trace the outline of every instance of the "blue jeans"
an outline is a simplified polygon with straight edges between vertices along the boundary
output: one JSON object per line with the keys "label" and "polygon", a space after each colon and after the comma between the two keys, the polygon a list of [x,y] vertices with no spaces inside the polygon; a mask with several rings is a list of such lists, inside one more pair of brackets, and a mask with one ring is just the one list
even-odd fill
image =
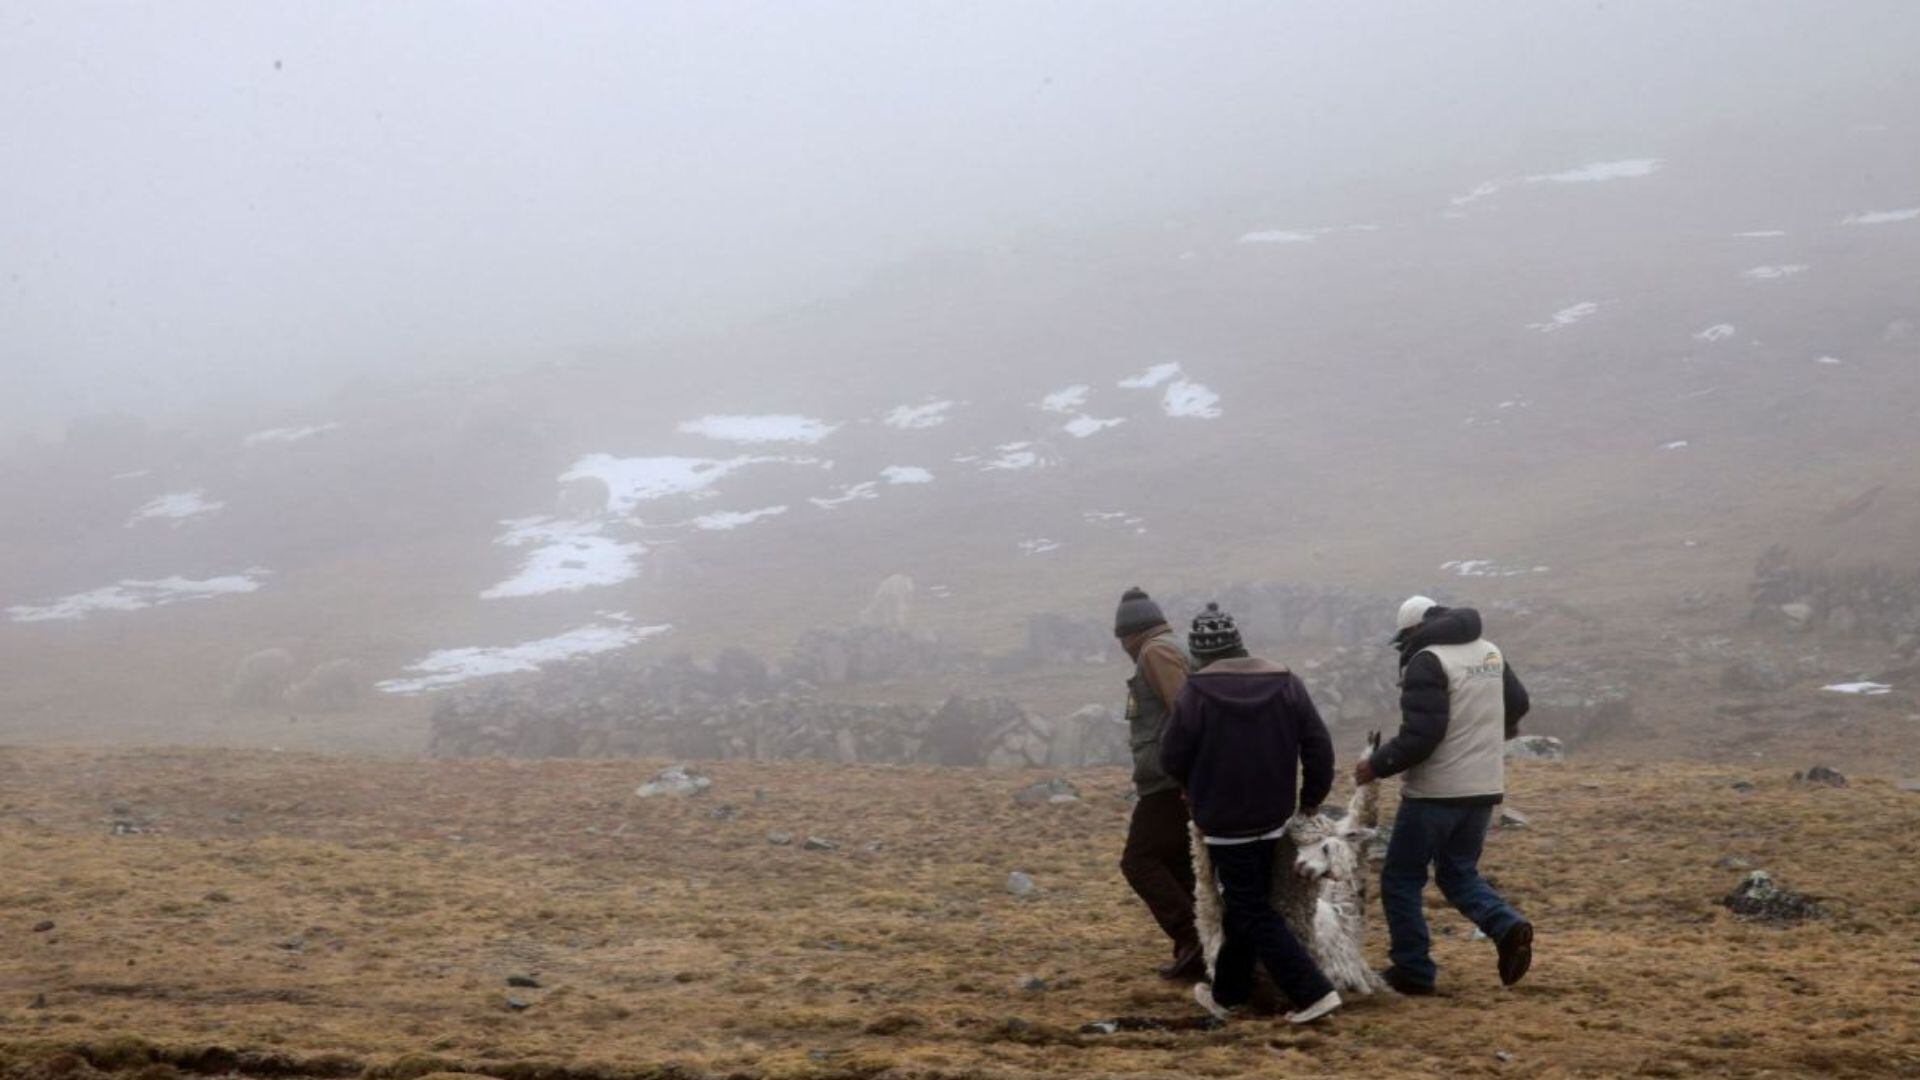
{"label": "blue jeans", "polygon": [[1430,937],[1421,901],[1430,864],[1445,899],[1496,942],[1523,919],[1479,873],[1478,864],[1493,808],[1489,806],[1455,806],[1403,798],[1390,835],[1381,881],[1382,904],[1390,935],[1390,959],[1399,973],[1415,984],[1433,985],[1438,971],[1430,956]]}

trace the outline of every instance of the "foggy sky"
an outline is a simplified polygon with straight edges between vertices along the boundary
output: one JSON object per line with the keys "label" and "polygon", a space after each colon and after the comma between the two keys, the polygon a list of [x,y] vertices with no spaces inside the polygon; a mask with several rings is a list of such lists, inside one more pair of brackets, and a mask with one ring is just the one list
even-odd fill
{"label": "foggy sky", "polygon": [[153,414],[215,400],[286,400],[328,389],[352,373],[528,363],[710,327],[851,287],[877,267],[929,248],[995,244],[1029,229],[1141,228],[1216,200],[1276,199],[1350,178],[1428,174],[1453,182],[1646,153],[1669,132],[1791,109],[1811,98],[1881,102],[1880,123],[1912,125],[1916,102],[1874,95],[1901,82],[1920,42],[1920,6],[1895,0],[1787,3],[1150,3],[84,4],[0,4],[0,425],[44,428],[83,411],[122,409]]}

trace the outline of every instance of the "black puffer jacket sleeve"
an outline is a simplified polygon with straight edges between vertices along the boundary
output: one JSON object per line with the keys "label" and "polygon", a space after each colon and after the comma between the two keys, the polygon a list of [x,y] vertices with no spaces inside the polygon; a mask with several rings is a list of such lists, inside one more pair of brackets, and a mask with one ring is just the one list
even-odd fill
{"label": "black puffer jacket sleeve", "polygon": [[1323,803],[1332,788],[1335,763],[1335,753],[1330,735],[1305,686],[1297,677],[1292,677],[1299,693],[1298,742],[1303,775],[1298,804],[1300,810],[1316,809]]}
{"label": "black puffer jacket sleeve", "polygon": [[1450,710],[1447,675],[1438,657],[1423,651],[1409,662],[1403,672],[1401,699],[1402,725],[1395,737],[1373,754],[1371,759],[1374,775],[1382,778],[1396,775],[1425,761],[1440,745],[1448,729]]}
{"label": "black puffer jacket sleeve", "polygon": [[1503,666],[1503,695],[1505,710],[1505,737],[1510,740],[1517,736],[1520,723],[1530,710],[1530,697],[1525,687],[1518,678],[1510,664]]}

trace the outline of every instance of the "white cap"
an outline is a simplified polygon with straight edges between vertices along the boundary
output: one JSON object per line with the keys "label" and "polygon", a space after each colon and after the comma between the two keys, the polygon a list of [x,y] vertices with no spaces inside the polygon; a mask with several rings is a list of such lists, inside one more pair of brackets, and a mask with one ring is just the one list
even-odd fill
{"label": "white cap", "polygon": [[1423,595],[1416,595],[1406,600],[1399,608],[1395,628],[1402,633],[1420,624],[1428,610],[1439,605],[1436,601]]}

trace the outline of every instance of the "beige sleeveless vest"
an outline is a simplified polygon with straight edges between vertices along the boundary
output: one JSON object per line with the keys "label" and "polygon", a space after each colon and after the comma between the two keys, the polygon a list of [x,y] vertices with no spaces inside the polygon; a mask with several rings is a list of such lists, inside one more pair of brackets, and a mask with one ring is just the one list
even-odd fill
{"label": "beige sleeveless vest", "polygon": [[1431,646],[1420,651],[1436,656],[1448,678],[1449,721],[1445,737],[1428,759],[1406,771],[1402,791],[1404,798],[1440,799],[1503,794],[1505,725],[1504,660],[1497,646],[1483,638],[1469,643]]}

